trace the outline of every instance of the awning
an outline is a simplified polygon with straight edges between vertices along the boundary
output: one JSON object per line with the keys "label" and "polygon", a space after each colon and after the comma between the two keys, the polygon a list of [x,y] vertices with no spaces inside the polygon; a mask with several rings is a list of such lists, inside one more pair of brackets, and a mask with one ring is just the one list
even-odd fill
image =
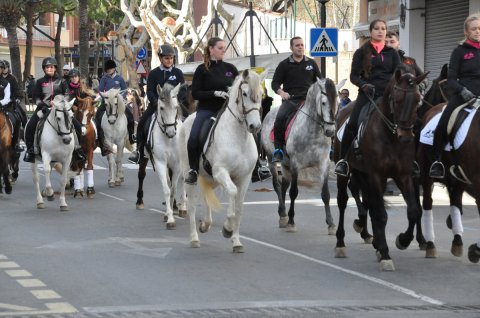
{"label": "awning", "polygon": [[[357,40],[361,37],[369,37],[370,35],[369,28],[369,24],[357,24],[352,28],[355,33],[356,37]],[[396,20],[391,20],[387,21],[388,32],[389,31],[395,32],[399,33],[399,23],[400,25],[399,19],[394,19]]]}
{"label": "awning", "polygon": [[[284,53],[274,54],[259,55],[255,56],[255,67],[263,67],[264,69],[268,69],[268,73],[267,78],[272,78],[275,70],[279,63],[286,58],[291,55],[291,52]],[[245,57],[241,57],[235,58],[225,59],[225,61],[231,63],[236,66],[239,71],[242,71],[246,69],[250,69],[250,57],[249,56]],[[196,69],[199,64],[204,63],[199,61],[195,62],[177,65],[175,66],[182,71],[187,78],[191,78]]]}

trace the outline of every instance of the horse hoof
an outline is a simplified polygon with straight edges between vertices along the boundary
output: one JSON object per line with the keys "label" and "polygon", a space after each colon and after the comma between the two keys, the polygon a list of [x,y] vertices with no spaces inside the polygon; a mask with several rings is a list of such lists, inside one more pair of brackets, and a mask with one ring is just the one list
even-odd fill
{"label": "horse hoof", "polygon": [[178,215],[179,217],[183,217],[183,218],[187,216],[187,211],[185,210],[178,210]]}
{"label": "horse hoof", "polygon": [[84,196],[83,190],[75,190],[74,194],[74,198],[80,197],[83,198]]}
{"label": "horse hoof", "polygon": [[6,194],[11,194],[12,192],[12,187],[8,187],[8,189],[6,186],[5,191]]}
{"label": "horse hoof", "polygon": [[457,235],[454,236],[454,240],[452,241],[451,250],[452,255],[456,256],[457,257],[461,257],[463,254],[463,242],[461,236],[457,234]]}
{"label": "horse hoof", "polygon": [[288,223],[288,218],[286,217],[280,217],[279,222],[279,228],[286,228]]}
{"label": "horse hoof", "polygon": [[328,227],[328,235],[336,235],[336,229],[337,231],[336,225],[331,225],[329,226]]}
{"label": "horse hoof", "polygon": [[163,220],[165,222],[169,221],[168,220],[168,217],[165,213]]}
{"label": "horse hoof", "polygon": [[423,241],[419,241],[418,243],[419,245],[419,249],[423,251],[426,250],[427,244],[427,243],[424,239]]}
{"label": "horse hoof", "polygon": [[397,248],[401,250],[405,250],[407,247],[408,249],[409,243],[412,241],[407,239],[405,234],[402,233],[397,236],[396,241],[395,243]]}
{"label": "horse hoof", "polygon": [[199,248],[200,246],[200,242],[198,241],[191,241],[190,243],[190,247],[193,248]]}
{"label": "horse hoof", "polygon": [[119,181],[116,181],[122,183],[123,183],[125,179],[123,178],[125,177],[120,177]]}
{"label": "horse hoof", "polygon": [[354,229],[357,233],[361,233],[363,230],[363,226],[360,225],[360,221],[357,219],[355,219],[353,223],[353,227]]}
{"label": "horse hoof", "polygon": [[66,206],[60,206],[60,211],[63,211],[61,212],[65,211],[69,211],[68,205],[64,205]]}
{"label": "horse hoof", "polygon": [[233,234],[233,231],[231,231],[227,230],[223,225],[222,229],[222,233],[225,238],[231,238]]}
{"label": "horse hoof", "polygon": [[95,197],[95,191],[93,187],[88,187],[87,190],[87,198],[92,199]]}
{"label": "horse hoof", "polygon": [[426,243],[426,253],[425,257],[428,258],[437,258],[437,251],[434,243],[430,241]]}
{"label": "horse hoof", "polygon": [[167,222],[166,225],[166,229],[168,230],[172,230],[176,229],[176,223],[174,222]]}
{"label": "horse hoof", "polygon": [[[207,224],[206,222],[202,221],[201,220],[199,226],[199,230],[201,233],[205,233],[208,232],[211,226],[211,224]],[[230,231],[230,236],[228,237],[231,237],[232,233]],[[225,234],[224,235],[226,238]]]}
{"label": "horse hoof", "polygon": [[383,271],[395,271],[395,269],[393,261],[391,259],[389,260],[381,260],[380,263],[380,270]]}
{"label": "horse hoof", "polygon": [[380,262],[382,259],[381,253],[377,250],[376,249],[375,255],[376,253],[377,262]]}
{"label": "horse hoof", "polygon": [[335,250],[335,258],[345,258],[347,257],[346,248],[347,247],[336,247]]}
{"label": "horse hoof", "polygon": [[475,244],[473,244],[469,246],[468,253],[468,258],[470,262],[474,263],[478,263],[480,259],[480,248]]}
{"label": "horse hoof", "polygon": [[144,210],[145,207],[143,203],[138,203],[140,204],[136,204],[136,209],[139,210]]}
{"label": "horse hoof", "polygon": [[114,188],[116,185],[116,183],[114,182],[109,182],[108,184],[110,188]]}
{"label": "horse hoof", "polygon": [[115,181],[114,185],[115,183],[115,186],[121,186],[122,182],[123,181]]}
{"label": "horse hoof", "polygon": [[245,251],[244,252],[244,247],[241,245],[237,245],[239,246],[233,246],[233,253],[244,253]]}
{"label": "horse hoof", "polygon": [[372,244],[373,242],[374,237],[371,235],[369,234],[363,238],[365,244]]}
{"label": "horse hoof", "polygon": [[45,209],[45,204],[43,203],[37,203],[37,209]]}
{"label": "horse hoof", "polygon": [[297,232],[297,229],[295,224],[287,224],[286,231],[286,232],[293,233]]}

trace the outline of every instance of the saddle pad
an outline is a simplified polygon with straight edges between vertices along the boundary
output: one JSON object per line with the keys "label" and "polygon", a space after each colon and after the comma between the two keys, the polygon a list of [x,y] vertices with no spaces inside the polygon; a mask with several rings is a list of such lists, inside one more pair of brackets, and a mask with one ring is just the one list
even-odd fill
{"label": "saddle pad", "polygon": [[343,135],[347,124],[348,124],[350,117],[348,117],[344,122],[340,128],[337,132],[337,139],[340,141],[342,141]]}
{"label": "saddle pad", "polygon": [[[302,102],[299,106],[297,110],[290,120],[288,124],[284,134],[284,137],[285,145],[291,129],[291,127],[297,115],[300,110],[304,105],[304,102]],[[269,138],[271,142],[274,142],[274,131],[273,126],[270,132],[269,137]]]}
{"label": "saddle pad", "polygon": [[152,135],[153,128],[157,118],[157,114],[155,113],[149,118],[151,119],[147,119],[147,121],[150,120],[148,127],[147,139],[147,143],[146,144],[153,148],[153,133]]}
{"label": "saddle pad", "polygon": [[[443,112],[442,113],[436,114],[426,125],[422,130],[420,136],[420,143],[428,145],[433,145],[433,140],[435,129]],[[476,111],[471,109],[465,109],[469,114],[457,132],[454,139],[454,148],[457,149],[462,145],[466,137]],[[450,151],[452,147],[449,143],[445,147],[445,151]]]}

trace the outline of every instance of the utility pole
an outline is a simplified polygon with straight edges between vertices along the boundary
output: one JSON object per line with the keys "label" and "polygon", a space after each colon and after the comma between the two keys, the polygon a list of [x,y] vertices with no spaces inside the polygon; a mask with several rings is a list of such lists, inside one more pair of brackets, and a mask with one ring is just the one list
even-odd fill
{"label": "utility pole", "polygon": [[[320,26],[321,28],[325,28],[326,26],[326,3],[330,1],[331,0],[318,0],[318,1],[320,4]],[[321,71],[322,76],[327,77],[326,74],[326,62],[325,57],[321,57],[320,71]]]}

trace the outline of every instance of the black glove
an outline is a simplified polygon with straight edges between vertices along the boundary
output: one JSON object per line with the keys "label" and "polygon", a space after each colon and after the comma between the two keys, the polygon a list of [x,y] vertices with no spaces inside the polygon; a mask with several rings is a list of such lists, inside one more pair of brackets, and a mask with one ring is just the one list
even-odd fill
{"label": "black glove", "polygon": [[473,93],[466,88],[463,88],[461,92],[460,93],[461,96],[465,102],[469,101],[474,98],[476,97]]}
{"label": "black glove", "polygon": [[372,96],[374,93],[375,89],[374,85],[370,84],[364,84],[361,88],[363,92],[367,95]]}

